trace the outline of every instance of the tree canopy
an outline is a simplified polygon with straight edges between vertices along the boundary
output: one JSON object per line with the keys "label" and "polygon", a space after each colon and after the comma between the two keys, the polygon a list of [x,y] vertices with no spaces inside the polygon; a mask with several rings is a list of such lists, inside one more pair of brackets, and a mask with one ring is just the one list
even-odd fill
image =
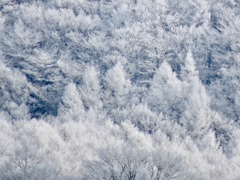
{"label": "tree canopy", "polygon": [[183,0],[98,0],[1,0],[0,5],[0,179],[6,180],[13,179],[110,179],[115,180],[126,179],[130,180],[171,179],[240,179],[240,131],[239,127],[240,109],[240,0],[234,0]]}

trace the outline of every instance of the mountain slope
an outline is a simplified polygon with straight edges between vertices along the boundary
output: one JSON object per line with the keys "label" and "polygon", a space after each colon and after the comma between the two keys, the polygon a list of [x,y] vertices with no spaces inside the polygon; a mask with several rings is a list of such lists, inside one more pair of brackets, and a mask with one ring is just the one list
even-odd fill
{"label": "mountain slope", "polygon": [[235,0],[221,1],[186,0],[182,2],[175,0],[133,0],[129,1],[109,0],[48,0],[29,1],[25,0],[5,0],[0,2],[0,130],[0,175],[1,179],[171,179],[238,179],[240,175],[240,148],[238,140],[240,136],[239,124],[240,90],[239,74],[240,66],[240,17],[240,2]]}

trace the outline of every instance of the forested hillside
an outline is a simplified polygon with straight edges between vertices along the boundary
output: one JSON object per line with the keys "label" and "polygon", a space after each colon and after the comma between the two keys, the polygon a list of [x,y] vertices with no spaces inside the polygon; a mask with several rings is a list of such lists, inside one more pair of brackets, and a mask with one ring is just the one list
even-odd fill
{"label": "forested hillside", "polygon": [[168,180],[172,179],[187,180],[240,180],[240,4],[240,0],[76,0],[0,0],[0,180],[7,180],[100,180]]}

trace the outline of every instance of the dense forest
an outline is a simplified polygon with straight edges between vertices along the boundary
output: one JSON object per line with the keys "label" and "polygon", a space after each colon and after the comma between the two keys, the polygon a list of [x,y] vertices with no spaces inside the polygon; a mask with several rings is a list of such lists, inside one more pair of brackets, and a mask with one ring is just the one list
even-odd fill
{"label": "dense forest", "polygon": [[234,0],[64,0],[0,0],[0,180],[7,180],[100,180],[168,180],[172,179],[187,180],[240,180],[240,23],[240,0]]}

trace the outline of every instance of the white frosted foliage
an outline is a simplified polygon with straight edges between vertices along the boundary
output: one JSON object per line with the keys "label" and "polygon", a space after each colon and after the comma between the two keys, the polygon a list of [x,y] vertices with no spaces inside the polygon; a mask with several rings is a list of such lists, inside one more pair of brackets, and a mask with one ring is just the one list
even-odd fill
{"label": "white frosted foliage", "polygon": [[149,0],[0,0],[0,180],[7,180],[57,179],[88,180],[157,180],[176,179],[237,180],[240,176],[240,78],[239,74],[240,70],[240,19],[240,0]]}
{"label": "white frosted foliage", "polygon": [[196,69],[195,61],[192,54],[191,50],[188,50],[185,62],[184,67],[182,70],[182,79],[185,79],[183,80],[196,76],[198,76],[198,71]]}
{"label": "white frosted foliage", "polygon": [[81,97],[77,88],[75,84],[71,82],[65,87],[65,89],[64,93],[62,97],[62,102],[60,108],[59,106],[59,110],[58,114],[60,119],[62,119],[62,121],[68,121],[72,120],[75,121],[79,121],[83,115],[85,110],[83,105]]}
{"label": "white frosted foliage", "polygon": [[130,88],[131,83],[129,79],[127,79],[126,74],[123,67],[120,63],[118,63],[111,69],[110,69],[107,71],[105,79],[109,86],[112,90],[119,94],[123,94],[128,91],[129,86]]}

